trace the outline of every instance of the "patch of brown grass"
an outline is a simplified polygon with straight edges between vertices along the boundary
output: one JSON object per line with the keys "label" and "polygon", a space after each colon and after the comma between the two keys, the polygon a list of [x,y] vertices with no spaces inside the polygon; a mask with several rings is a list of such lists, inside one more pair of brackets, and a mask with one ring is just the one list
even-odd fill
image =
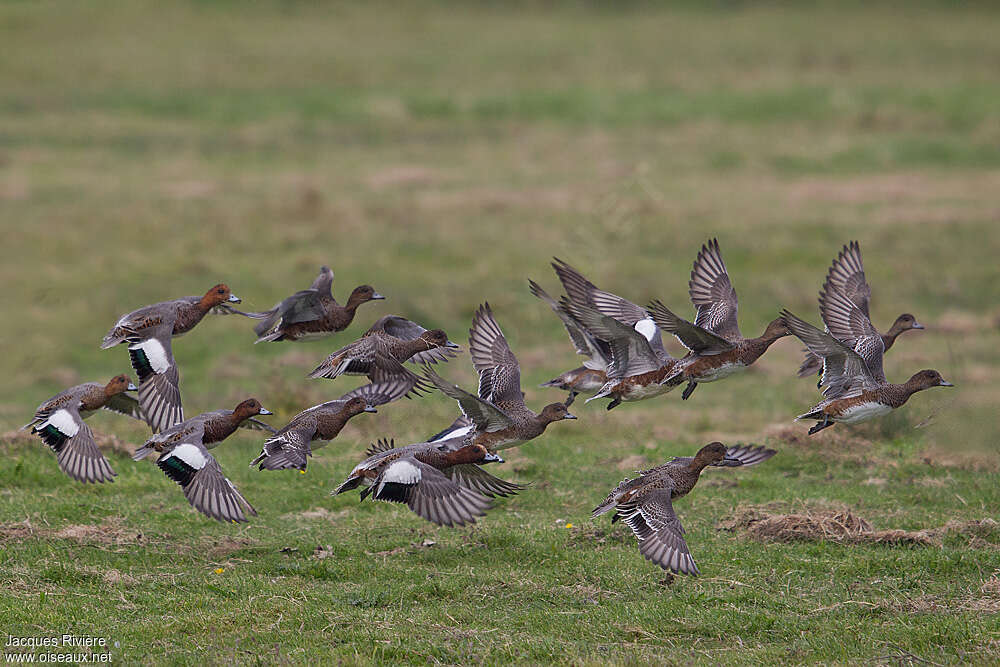
{"label": "patch of brown grass", "polygon": [[996,539],[1000,534],[1000,524],[991,518],[969,521],[950,521],[943,526],[912,531],[897,529],[876,530],[871,523],[848,508],[836,509],[808,509],[798,513],[781,513],[760,507],[745,507],[716,524],[716,529],[743,533],[756,540],[764,542],[827,541],[850,544],[869,544],[941,546],[944,536],[957,536],[966,539],[970,548],[1000,549]]}
{"label": "patch of brown grass", "polygon": [[930,546],[940,546],[940,539],[933,531],[875,530],[869,522],[848,509],[836,510],[818,510],[792,514],[775,514],[752,508],[738,511],[735,515],[717,524],[717,529],[744,532],[754,539],[764,542],[829,541],[852,544],[869,543],[896,545],[912,544]]}
{"label": "patch of brown grass", "polygon": [[146,540],[142,532],[126,527],[121,517],[108,517],[100,525],[86,524],[72,524],[58,529],[46,526],[42,527],[33,525],[28,517],[24,521],[0,524],[0,543],[22,541],[30,538],[68,540],[86,544],[117,545],[127,545],[144,544]]}

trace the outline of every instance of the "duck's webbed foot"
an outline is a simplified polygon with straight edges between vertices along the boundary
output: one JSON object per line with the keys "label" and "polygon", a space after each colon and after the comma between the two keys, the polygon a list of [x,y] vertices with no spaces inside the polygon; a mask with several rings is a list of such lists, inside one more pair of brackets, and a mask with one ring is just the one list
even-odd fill
{"label": "duck's webbed foot", "polygon": [[831,421],[828,416],[824,416],[823,421],[817,423],[809,429],[808,434],[812,435],[821,430],[828,427],[833,426],[835,422]]}
{"label": "duck's webbed foot", "polygon": [[682,400],[687,400],[691,395],[694,391],[698,385],[698,383],[691,381],[684,390],[682,394]]}
{"label": "duck's webbed foot", "polygon": [[607,406],[605,409],[609,411],[620,405],[622,401],[620,397],[616,396]]}

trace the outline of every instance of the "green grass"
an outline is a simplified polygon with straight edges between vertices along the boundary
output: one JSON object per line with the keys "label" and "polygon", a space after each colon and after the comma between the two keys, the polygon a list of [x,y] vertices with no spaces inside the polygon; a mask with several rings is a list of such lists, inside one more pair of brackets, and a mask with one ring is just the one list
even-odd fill
{"label": "green grass", "polygon": [[[285,662],[858,663],[906,661],[908,653],[936,663],[1000,662],[1000,536],[946,532],[939,546],[842,545],[826,541],[763,544],[717,525],[747,506],[778,512],[848,508],[880,529],[918,530],[994,517],[1000,504],[996,419],[1000,288],[996,270],[1000,200],[1000,15],[987,5],[919,4],[648,6],[640,2],[615,12],[581,3],[560,10],[531,2],[509,10],[456,3],[317,5],[287,2],[90,3],[0,3],[0,282],[5,286],[0,356],[0,525],[0,625],[9,635],[90,634],[110,638],[118,662]],[[488,299],[521,361],[529,406],[561,398],[536,386],[577,363],[558,320],[526,290],[529,276],[555,292],[552,255],[578,265],[595,283],[642,303],[656,297],[685,313],[687,277],[699,244],[717,234],[739,295],[743,332],[758,334],[782,306],[816,322],[815,296],[832,255],[849,239],[860,238],[873,291],[873,319],[883,329],[904,310],[929,327],[904,336],[885,359],[890,380],[933,366],[958,387],[926,392],[880,423],[804,437],[806,426],[789,421],[819,397],[811,382],[794,380],[800,345],[780,340],[750,373],[703,387],[686,403],[675,394],[607,412],[598,404],[573,406],[580,421],[556,425],[491,472],[533,485],[470,529],[439,529],[400,507],[328,495],[376,437],[411,443],[444,427],[457,408],[438,394],[360,416],[312,460],[308,474],[258,473],[245,466],[262,444],[258,434],[242,431],[214,451],[229,476],[261,513],[248,526],[219,526],[192,511],[175,485],[152,466],[109,453],[118,480],[95,489],[67,480],[42,444],[13,435],[40,401],[71,384],[129,370],[123,350],[99,351],[99,340],[120,313],[227,281],[249,308],[264,308],[311,281],[320,263],[334,267],[336,296],[369,282],[389,299],[365,306],[351,329],[321,344],[254,346],[247,320],[212,317],[174,345],[188,415],[257,397],[282,420],[355,384],[303,378],[323,356],[385,313],[403,314],[463,341],[474,307]],[[643,560],[625,528],[589,520],[589,511],[631,469],[691,453],[711,439],[768,443],[781,453],[759,468],[711,471],[677,509],[703,577],[672,580]],[[132,421],[102,413],[91,426],[134,447],[146,433]],[[471,388],[475,380],[466,354],[438,370]]]}

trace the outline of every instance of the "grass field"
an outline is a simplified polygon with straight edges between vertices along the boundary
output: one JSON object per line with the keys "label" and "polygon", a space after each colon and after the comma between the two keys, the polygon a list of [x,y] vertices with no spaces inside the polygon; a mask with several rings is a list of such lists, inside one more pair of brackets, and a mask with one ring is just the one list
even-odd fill
{"label": "grass field", "polygon": [[[0,280],[4,287],[0,398],[0,629],[13,636],[95,635],[117,643],[117,662],[698,663],[1000,663],[1000,529],[986,521],[1000,514],[998,443],[1000,140],[1000,12],[933,4],[629,7],[618,12],[530,3],[503,12],[476,4],[156,3],[0,3]],[[782,306],[818,323],[815,299],[830,260],[849,238],[862,241],[877,327],[909,310],[928,330],[905,334],[885,358],[889,379],[901,381],[920,368],[936,368],[958,388],[927,391],[878,424],[829,429],[811,438],[791,419],[819,397],[811,381],[796,380],[799,342],[783,339],[745,375],[701,387],[689,402],[674,394],[607,412],[597,403],[573,406],[579,421],[559,423],[490,472],[533,485],[470,529],[440,529],[400,507],[328,495],[376,437],[412,443],[450,423],[457,406],[437,394],[360,416],[312,460],[307,475],[256,472],[246,466],[262,445],[259,433],[241,432],[214,451],[227,473],[261,513],[247,526],[218,525],[191,510],[177,487],[153,466],[127,458],[146,433],[138,423],[106,413],[91,418],[119,475],[113,484],[89,488],[64,477],[42,443],[16,432],[39,402],[66,386],[130,370],[123,350],[100,351],[98,342],[117,316],[141,305],[228,283],[249,308],[263,308],[311,282],[320,263],[334,267],[336,297],[369,282],[389,299],[365,306],[352,328],[322,343],[254,345],[248,320],[210,317],[174,346],[187,414],[231,406],[251,394],[276,413],[274,424],[354,386],[354,379],[306,380],[305,372],[384,313],[403,314],[464,342],[474,307],[488,299],[522,364],[527,403],[535,409],[562,396],[536,385],[577,364],[560,323],[526,288],[529,276],[556,292],[552,255],[578,265],[595,283],[642,303],[656,297],[687,314],[687,277],[699,244],[717,234],[741,301],[741,326],[755,336]],[[628,530],[588,516],[611,487],[634,469],[692,453],[711,439],[768,444],[781,452],[759,468],[710,471],[677,509],[703,577],[671,579],[642,559]],[[732,523],[745,512],[820,514],[846,509],[880,529],[923,530],[926,544],[841,544],[833,540],[763,541]],[[465,353],[439,371],[471,388],[475,378]]]}

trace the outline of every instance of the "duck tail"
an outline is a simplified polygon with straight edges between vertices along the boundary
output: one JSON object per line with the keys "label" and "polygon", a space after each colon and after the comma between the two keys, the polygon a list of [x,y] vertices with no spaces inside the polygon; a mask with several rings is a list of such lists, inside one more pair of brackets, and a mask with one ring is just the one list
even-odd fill
{"label": "duck tail", "polygon": [[547,382],[541,384],[540,387],[552,387],[565,390],[569,389],[563,376],[559,376]]}
{"label": "duck tail", "polygon": [[332,491],[330,495],[337,495],[346,491],[357,488],[363,481],[364,477],[360,475],[350,477]]}

